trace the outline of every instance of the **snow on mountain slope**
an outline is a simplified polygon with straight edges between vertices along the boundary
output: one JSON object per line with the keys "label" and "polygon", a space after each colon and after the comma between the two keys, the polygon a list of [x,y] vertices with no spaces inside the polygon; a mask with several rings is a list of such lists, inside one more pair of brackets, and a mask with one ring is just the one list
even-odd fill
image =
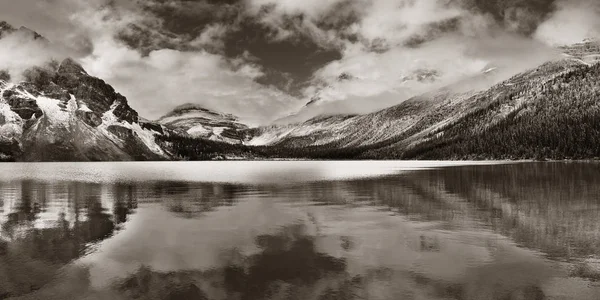
{"label": "snow on mountain slope", "polygon": [[196,137],[205,138],[210,140],[224,142],[232,144],[241,144],[245,137],[245,132],[249,127],[243,124],[233,115],[220,113],[204,108],[194,104],[185,104],[175,108],[173,111],[160,118],[156,122],[178,133]]}
{"label": "snow on mountain slope", "polygon": [[[404,148],[428,138],[430,134],[460,119],[466,115],[502,97],[509,97],[514,100],[502,102],[498,111],[490,121],[490,127],[524,105],[532,93],[536,93],[542,84],[550,81],[560,75],[583,66],[589,66],[588,62],[570,57],[558,60],[549,62],[536,68],[514,76],[488,89],[478,90],[473,83],[490,74],[503,71],[489,68],[480,76],[458,84],[470,87],[462,89],[453,86],[412,98],[396,106],[369,114],[354,116],[334,116],[327,118],[315,118],[299,124],[273,126],[254,129],[252,138],[245,143],[249,145],[264,145],[295,149],[314,147],[325,149],[373,149],[384,147]],[[584,47],[593,51],[584,52],[584,56],[595,55],[592,47]]]}

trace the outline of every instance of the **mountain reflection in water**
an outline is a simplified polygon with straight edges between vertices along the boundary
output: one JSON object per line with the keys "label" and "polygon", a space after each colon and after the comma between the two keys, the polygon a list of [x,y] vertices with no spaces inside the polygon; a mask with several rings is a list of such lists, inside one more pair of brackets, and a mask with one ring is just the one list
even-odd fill
{"label": "mountain reflection in water", "polygon": [[418,170],[380,177],[281,184],[259,183],[218,183],[153,181],[109,182],[98,183],[30,178],[0,183],[0,299],[428,299],[600,299],[600,167],[594,163],[523,163],[499,165],[458,166]]}

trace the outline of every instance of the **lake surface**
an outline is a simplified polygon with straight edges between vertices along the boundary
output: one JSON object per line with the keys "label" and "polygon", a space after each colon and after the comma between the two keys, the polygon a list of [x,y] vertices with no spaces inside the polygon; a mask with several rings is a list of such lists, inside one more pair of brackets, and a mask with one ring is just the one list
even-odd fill
{"label": "lake surface", "polygon": [[509,163],[455,162],[236,162],[0,164],[0,299],[320,299],[466,299],[473,300],[560,299],[600,299],[600,164],[579,162]]}

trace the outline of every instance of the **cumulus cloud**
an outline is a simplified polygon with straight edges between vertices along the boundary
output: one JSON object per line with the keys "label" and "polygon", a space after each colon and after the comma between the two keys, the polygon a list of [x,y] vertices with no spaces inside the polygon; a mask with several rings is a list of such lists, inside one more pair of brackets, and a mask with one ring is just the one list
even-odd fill
{"label": "cumulus cloud", "polygon": [[[146,55],[127,46],[114,38],[114,34],[124,25],[134,21],[139,15],[120,17],[115,20],[108,20],[111,12],[100,13],[94,10],[79,14],[74,20],[80,21],[82,26],[87,26],[94,43],[94,49],[91,54],[81,60],[84,66],[89,73],[104,79],[127,97],[133,107],[137,109],[142,116],[153,119],[157,118],[177,105],[188,103],[197,103],[213,109],[235,114],[250,122],[257,123],[268,121],[275,115],[285,113],[286,104],[294,99],[277,90],[259,85],[255,80],[264,74],[257,65],[238,60],[229,60],[220,55],[201,50],[195,51],[184,51],[172,49],[163,49],[151,51]],[[209,27],[210,35],[221,30]]]}

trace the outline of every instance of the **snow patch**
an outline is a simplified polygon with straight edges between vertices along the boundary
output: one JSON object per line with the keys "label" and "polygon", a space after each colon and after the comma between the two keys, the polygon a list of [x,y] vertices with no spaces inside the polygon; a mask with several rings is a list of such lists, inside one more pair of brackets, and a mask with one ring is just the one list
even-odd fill
{"label": "snow patch", "polygon": [[119,105],[116,103],[114,103],[109,110],[105,112],[102,116],[102,124],[98,128],[102,130],[106,136],[107,136],[117,143],[122,144],[121,140],[110,132],[108,130],[108,126],[120,126],[132,130],[135,134],[142,142],[145,146],[153,152],[159,155],[165,156],[166,155],[160,146],[156,144],[154,136],[155,136],[156,132],[151,130],[147,130],[141,127],[140,124],[136,123],[131,124],[127,122],[121,121],[114,115],[114,109]]}
{"label": "snow patch", "polygon": [[42,96],[35,98],[38,106],[41,108],[44,113],[44,117],[53,125],[57,125],[68,126],[74,115],[72,113],[77,109],[74,97],[73,97],[66,103],[62,103],[62,106],[60,100],[53,99]]}
{"label": "snow patch", "polygon": [[258,136],[254,137],[249,141],[248,141],[243,144],[250,146],[264,146],[271,145],[277,142],[290,135],[294,128],[288,128],[284,130],[278,128],[272,129],[274,130],[269,129],[269,131],[265,132]]}
{"label": "snow patch", "polygon": [[212,131],[208,128],[207,128],[202,125],[197,125],[187,130],[187,133],[192,136],[205,136],[211,133]]}
{"label": "snow patch", "polygon": [[214,127],[212,133],[213,131],[213,134],[221,136],[224,130],[228,128],[226,127]]}
{"label": "snow patch", "polygon": [[79,106],[78,110],[80,111],[89,112],[93,112],[85,103],[81,102],[77,104],[79,104]]}
{"label": "snow patch", "polygon": [[13,138],[17,138],[21,136],[23,132],[23,120],[16,113],[12,111],[10,107],[5,101],[0,101],[0,114],[5,118],[5,123],[0,126],[0,139],[9,140]]}
{"label": "snow patch", "polygon": [[3,81],[0,81],[0,114],[4,119],[4,124],[0,125],[0,139],[7,140],[11,140],[14,138],[19,138],[23,133],[23,124],[24,122],[20,116],[12,110],[8,104],[2,96],[3,92],[8,89],[14,87],[14,84]]}

